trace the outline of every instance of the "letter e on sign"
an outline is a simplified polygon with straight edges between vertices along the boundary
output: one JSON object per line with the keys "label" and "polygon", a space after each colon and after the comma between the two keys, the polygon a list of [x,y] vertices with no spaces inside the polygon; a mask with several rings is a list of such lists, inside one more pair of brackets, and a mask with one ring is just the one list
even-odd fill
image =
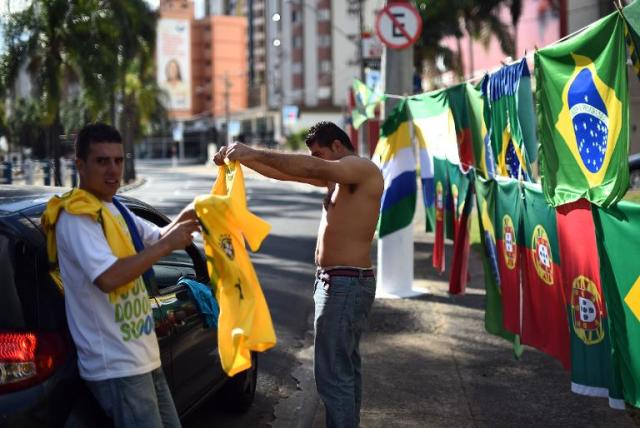
{"label": "letter e on sign", "polygon": [[420,35],[422,30],[422,20],[420,15],[416,8],[410,3],[391,3],[378,12],[376,20],[376,32],[382,43],[388,47],[394,49],[404,49],[416,42]]}

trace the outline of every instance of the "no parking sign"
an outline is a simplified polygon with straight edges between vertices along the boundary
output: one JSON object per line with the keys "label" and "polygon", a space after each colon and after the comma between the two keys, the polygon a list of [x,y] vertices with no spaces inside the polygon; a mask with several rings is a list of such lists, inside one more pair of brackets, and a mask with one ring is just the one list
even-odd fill
{"label": "no parking sign", "polygon": [[411,3],[393,3],[388,5],[378,12],[376,22],[376,32],[381,41],[388,47],[394,49],[403,49],[415,43],[421,34],[422,26],[422,19],[417,9]]}

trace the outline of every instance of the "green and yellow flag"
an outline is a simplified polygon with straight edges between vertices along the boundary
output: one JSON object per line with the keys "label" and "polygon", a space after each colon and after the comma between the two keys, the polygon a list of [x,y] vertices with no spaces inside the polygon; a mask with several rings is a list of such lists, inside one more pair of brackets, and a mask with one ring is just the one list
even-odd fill
{"label": "green and yellow flag", "polygon": [[584,198],[597,205],[608,207],[623,197],[628,187],[629,181],[627,160],[629,141],[628,123],[629,115],[628,83],[624,34],[624,23],[620,13],[616,12],[596,22],[582,33],[565,41],[537,51],[535,56],[540,143],[540,170],[545,198],[553,207]]}
{"label": "green and yellow flag", "polygon": [[367,120],[375,117],[375,109],[380,102],[384,100],[384,95],[376,90],[372,90],[365,84],[358,79],[354,79],[353,84],[353,88],[355,100],[355,107],[352,111],[352,124],[355,129],[357,129]]}
{"label": "green and yellow flag", "polygon": [[592,210],[595,226],[600,268],[600,276],[609,323],[609,330],[613,347],[613,366],[619,368],[625,402],[640,408],[640,335],[640,267],[637,261],[637,256],[640,252],[640,205],[622,201],[612,208],[604,209],[596,207]]}

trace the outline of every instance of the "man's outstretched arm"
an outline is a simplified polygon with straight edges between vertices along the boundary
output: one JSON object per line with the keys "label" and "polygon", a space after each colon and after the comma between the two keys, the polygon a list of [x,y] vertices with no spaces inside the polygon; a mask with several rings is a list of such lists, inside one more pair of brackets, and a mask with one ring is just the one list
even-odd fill
{"label": "man's outstretched arm", "polygon": [[360,182],[371,173],[370,169],[375,167],[370,161],[354,156],[348,156],[336,161],[323,160],[309,155],[280,153],[254,149],[242,144],[237,143],[229,146],[226,150],[226,156],[231,160],[236,160],[254,169],[251,165],[264,166],[290,177],[297,177],[325,182],[352,184]]}
{"label": "man's outstretched arm", "polygon": [[[294,181],[309,184],[320,187],[327,187],[327,180],[322,180],[314,179],[306,177],[289,175],[277,169],[258,161],[233,159],[238,161],[245,166],[259,173],[264,176],[278,180],[285,181]],[[227,156],[227,149],[230,148],[226,146],[221,148],[219,152],[214,157],[214,163],[217,165],[224,165],[224,160]],[[270,154],[274,152],[266,152]]]}

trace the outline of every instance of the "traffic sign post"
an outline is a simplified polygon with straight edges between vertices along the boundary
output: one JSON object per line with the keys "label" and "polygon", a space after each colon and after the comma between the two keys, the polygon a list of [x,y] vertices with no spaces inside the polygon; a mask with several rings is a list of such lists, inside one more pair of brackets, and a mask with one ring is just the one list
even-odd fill
{"label": "traffic sign post", "polygon": [[418,40],[422,30],[422,19],[417,9],[411,3],[391,3],[378,12],[376,20],[376,32],[383,44],[392,49],[403,49],[409,47]]}

